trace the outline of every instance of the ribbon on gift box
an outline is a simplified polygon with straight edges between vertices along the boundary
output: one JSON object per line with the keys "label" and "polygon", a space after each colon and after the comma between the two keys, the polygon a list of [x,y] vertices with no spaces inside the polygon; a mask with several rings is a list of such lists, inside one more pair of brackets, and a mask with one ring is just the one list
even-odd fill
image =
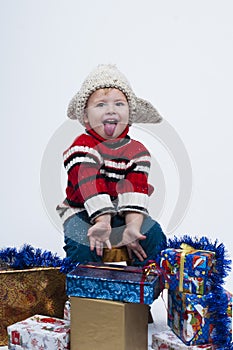
{"label": "ribbon on gift box", "polygon": [[[149,260],[147,265],[142,268],[143,269],[143,273],[147,276],[150,274],[158,274],[160,278],[161,287],[163,288],[164,283],[165,281],[165,288],[169,289],[168,288],[168,285],[170,281],[170,279],[168,275],[165,270],[161,268],[157,262],[153,260]],[[163,278],[163,279],[161,278],[162,276]]]}
{"label": "ribbon on gift box", "polygon": [[181,247],[182,251],[181,250],[180,263],[180,268],[179,285],[179,291],[182,292],[183,292],[183,286],[184,274],[184,270],[185,256],[188,254],[193,254],[199,252],[204,252],[213,254],[215,252],[211,251],[203,250],[198,250],[187,244],[186,243],[182,243],[180,247]]}
{"label": "ribbon on gift box", "polygon": [[165,271],[162,269],[160,267],[157,263],[157,262],[153,260],[149,260],[148,263],[148,265],[146,265],[142,268],[143,272],[143,275],[147,277],[147,276],[151,274],[155,274],[159,275],[160,289],[163,290],[164,288],[164,282],[165,284],[165,288],[168,288],[168,286],[167,286],[170,281],[170,279]]}

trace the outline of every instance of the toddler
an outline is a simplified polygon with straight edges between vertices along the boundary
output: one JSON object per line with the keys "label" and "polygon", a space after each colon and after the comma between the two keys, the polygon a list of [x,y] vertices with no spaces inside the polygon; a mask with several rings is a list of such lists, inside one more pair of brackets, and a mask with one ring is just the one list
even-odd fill
{"label": "toddler", "polygon": [[162,119],[158,112],[149,102],[136,97],[128,81],[115,65],[99,65],[84,81],[79,92],[72,99],[68,108],[68,118],[77,119],[85,128],[85,132],[77,137],[72,144],[64,153],[64,165],[68,175],[66,198],[62,204],[57,207],[60,216],[63,220],[66,256],[71,258],[75,262],[85,263],[103,261],[103,252],[114,247],[126,247],[132,264],[136,266],[143,266],[150,260],[156,259],[157,254],[166,246],[166,238],[159,224],[148,215],[148,200],[153,191],[153,187],[148,182],[148,176],[150,168],[150,154],[146,147],[139,141],[131,139],[128,134],[130,125],[136,122],[159,123]]}

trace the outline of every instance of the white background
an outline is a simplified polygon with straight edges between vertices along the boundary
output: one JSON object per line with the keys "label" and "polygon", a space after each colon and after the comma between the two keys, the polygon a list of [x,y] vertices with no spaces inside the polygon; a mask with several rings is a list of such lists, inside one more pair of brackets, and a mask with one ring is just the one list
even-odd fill
{"label": "white background", "polygon": [[[90,71],[100,63],[114,63],[127,76],[137,95],[151,101],[174,129],[184,143],[192,165],[193,177],[192,199],[185,217],[173,233],[178,236],[185,234],[204,236],[224,243],[232,259],[233,257],[232,230],[233,204],[232,198],[233,192],[232,180],[233,176],[232,152],[233,144],[232,129],[233,105],[232,101],[233,63],[233,4],[231,0],[194,0],[159,0],[117,0],[84,0],[0,0],[0,67],[1,163],[1,234],[0,247],[14,246],[19,247],[24,243],[50,250],[64,257],[62,233],[53,222],[42,201],[40,183],[41,163],[50,141],[66,120],[66,111],[68,103]],[[179,189],[177,175],[171,165],[169,170],[169,158],[158,144],[156,151],[167,185],[167,200],[164,211],[159,220],[165,231],[167,223]],[[61,164],[57,177],[48,171],[48,183],[58,182],[62,188],[62,159],[60,149],[54,151],[54,164]],[[232,273],[226,281],[226,288],[233,290]],[[64,147],[69,146],[70,135],[64,135]],[[73,123],[74,132],[80,127]],[[54,208],[58,199],[54,196]],[[63,200],[58,193],[59,201]],[[153,203],[156,207],[156,196]]]}

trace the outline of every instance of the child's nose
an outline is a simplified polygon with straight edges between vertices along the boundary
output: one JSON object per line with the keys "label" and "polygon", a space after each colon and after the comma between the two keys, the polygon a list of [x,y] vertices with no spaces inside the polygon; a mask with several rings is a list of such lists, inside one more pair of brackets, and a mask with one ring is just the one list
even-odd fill
{"label": "child's nose", "polygon": [[107,110],[107,114],[110,114],[111,115],[116,113],[115,106],[114,104],[109,104]]}

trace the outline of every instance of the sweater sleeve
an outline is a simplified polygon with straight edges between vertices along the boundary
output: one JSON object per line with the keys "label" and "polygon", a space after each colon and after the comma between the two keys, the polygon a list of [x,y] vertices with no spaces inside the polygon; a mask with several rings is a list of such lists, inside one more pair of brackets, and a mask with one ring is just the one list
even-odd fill
{"label": "sweater sleeve", "polygon": [[74,143],[64,154],[64,165],[68,175],[68,182],[66,190],[66,200],[71,207],[80,207],[84,206],[89,216],[91,222],[93,222],[96,217],[105,213],[115,213],[115,209],[108,193],[106,182],[100,170],[103,162],[102,157],[95,147],[95,145],[90,137],[86,135],[81,135]]}
{"label": "sweater sleeve", "polygon": [[121,215],[129,211],[139,212],[148,215],[149,196],[153,191],[153,187],[148,184],[148,177],[150,169],[151,162],[151,158],[150,154],[146,148],[141,144],[137,142],[137,147],[133,146],[137,149],[133,157],[129,162],[127,171],[125,179],[121,181],[118,185],[118,211]]}

